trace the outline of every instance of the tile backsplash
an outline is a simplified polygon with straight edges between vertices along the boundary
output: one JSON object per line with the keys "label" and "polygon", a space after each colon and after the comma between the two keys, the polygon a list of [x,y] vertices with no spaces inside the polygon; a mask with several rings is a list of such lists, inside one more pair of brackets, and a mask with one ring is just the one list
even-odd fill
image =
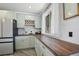
{"label": "tile backsplash", "polygon": [[18,30],[18,34],[29,34],[30,33],[35,34],[35,32],[38,32],[42,30],[40,29],[36,29],[35,27],[31,26],[26,26],[23,28],[19,28]]}

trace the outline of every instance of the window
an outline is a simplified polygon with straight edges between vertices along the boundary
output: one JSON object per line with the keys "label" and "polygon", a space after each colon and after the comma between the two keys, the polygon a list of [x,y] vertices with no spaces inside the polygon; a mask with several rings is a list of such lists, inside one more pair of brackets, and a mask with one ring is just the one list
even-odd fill
{"label": "window", "polygon": [[46,21],[45,30],[46,33],[51,33],[51,12],[46,16],[46,20],[44,21]]}

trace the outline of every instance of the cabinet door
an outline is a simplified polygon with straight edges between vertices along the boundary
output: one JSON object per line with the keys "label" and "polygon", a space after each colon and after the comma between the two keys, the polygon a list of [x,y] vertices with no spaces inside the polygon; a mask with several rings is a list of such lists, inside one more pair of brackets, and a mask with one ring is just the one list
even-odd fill
{"label": "cabinet door", "polygon": [[18,28],[24,28],[24,24],[25,24],[24,20],[26,19],[24,15],[17,13],[16,13],[17,25]]}
{"label": "cabinet door", "polygon": [[0,55],[7,54],[12,54],[13,52],[13,43],[1,43],[0,46]]}
{"label": "cabinet door", "polygon": [[27,35],[24,39],[24,43],[23,41],[24,45],[24,47],[27,48],[31,48],[30,43],[30,39]]}
{"label": "cabinet door", "polygon": [[29,47],[29,42],[28,38],[27,38],[24,36],[20,37],[16,37],[16,42],[15,40],[16,44],[15,42],[16,46],[16,49],[24,49]]}
{"label": "cabinet door", "polygon": [[40,51],[39,45],[37,44],[36,43],[35,48],[37,56],[41,56]]}
{"label": "cabinet door", "polygon": [[16,37],[16,49],[20,49],[31,48],[33,47],[31,41],[31,37],[29,36],[18,36],[20,37]]}
{"label": "cabinet door", "polygon": [[3,28],[3,37],[12,37],[13,35],[13,29],[12,20],[8,18],[4,18],[6,19],[2,19],[3,24],[2,22]]}
{"label": "cabinet door", "polygon": [[15,45],[16,45],[16,49],[21,49],[25,48],[24,45],[24,40],[21,38],[16,38]]}
{"label": "cabinet door", "polygon": [[45,56],[46,52],[45,50],[45,46],[39,41],[40,50],[41,56]]}
{"label": "cabinet door", "polygon": [[27,48],[34,48],[35,46],[35,37],[33,36],[25,36],[24,42],[24,46]]}
{"label": "cabinet door", "polygon": [[38,40],[36,40],[35,47],[35,51],[36,49],[37,56],[42,56],[42,51]]}
{"label": "cabinet door", "polygon": [[35,37],[34,36],[30,36],[29,38],[30,42],[30,47],[33,48],[35,47]]}
{"label": "cabinet door", "polygon": [[43,56],[54,56],[54,54],[43,44],[38,40],[37,42],[38,48],[39,51],[37,53],[38,55]]}
{"label": "cabinet door", "polygon": [[35,49],[37,56],[39,56],[39,52],[38,43],[36,39],[35,42]]}

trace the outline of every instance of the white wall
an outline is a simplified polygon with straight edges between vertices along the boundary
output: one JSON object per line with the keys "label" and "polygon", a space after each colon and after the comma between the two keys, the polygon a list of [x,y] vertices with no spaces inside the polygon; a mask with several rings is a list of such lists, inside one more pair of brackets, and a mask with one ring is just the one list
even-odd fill
{"label": "white wall", "polygon": [[[66,20],[63,19],[63,4],[59,3],[61,4],[55,3],[53,4],[52,5],[52,19],[51,23],[52,27],[51,28],[51,33],[49,35],[59,38],[62,40],[67,41],[72,43],[79,44],[79,16],[74,17]],[[42,33],[46,34],[45,31],[45,16],[48,12],[47,11],[45,12],[44,13],[42,17]],[[67,36],[70,35],[67,33],[72,32],[73,32],[73,37],[71,37]],[[48,10],[49,10],[49,9],[48,8]]]}
{"label": "white wall", "polygon": [[59,4],[55,3],[53,4],[52,5],[52,17],[51,21],[52,19],[51,24],[52,27],[51,28],[51,33],[55,35],[60,35],[60,22],[59,18],[60,20],[59,13]]}
{"label": "white wall", "polygon": [[[79,16],[74,17],[66,20],[63,19],[63,4],[58,5],[60,6],[60,14],[61,20],[60,18],[61,24],[61,29],[60,33],[61,31],[61,36],[62,40],[63,40],[77,44],[79,44]],[[69,37],[68,34],[68,32],[73,32],[73,37]]]}

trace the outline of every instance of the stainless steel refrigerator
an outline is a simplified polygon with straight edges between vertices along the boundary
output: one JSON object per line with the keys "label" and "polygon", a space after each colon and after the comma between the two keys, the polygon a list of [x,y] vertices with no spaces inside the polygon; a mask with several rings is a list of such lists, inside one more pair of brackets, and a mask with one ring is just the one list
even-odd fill
{"label": "stainless steel refrigerator", "polygon": [[12,19],[11,19],[7,17],[5,18],[0,18],[0,55],[13,54],[13,23]]}

